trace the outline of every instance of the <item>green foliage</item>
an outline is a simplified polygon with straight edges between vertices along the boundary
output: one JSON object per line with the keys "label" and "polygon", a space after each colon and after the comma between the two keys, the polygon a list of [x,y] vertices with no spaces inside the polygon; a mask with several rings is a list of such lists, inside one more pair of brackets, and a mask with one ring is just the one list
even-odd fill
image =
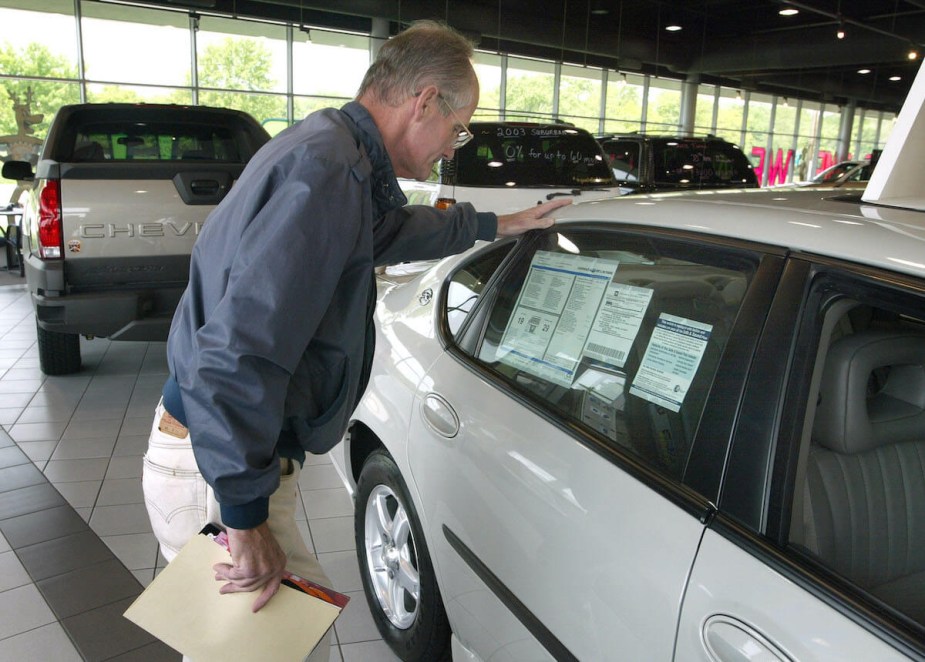
{"label": "green foliage", "polygon": [[598,116],[600,112],[600,92],[601,86],[599,82],[583,78],[563,77],[561,81],[559,100],[559,117],[593,133],[598,131]]}
{"label": "green foliage", "polygon": [[117,102],[126,103],[134,103],[141,102],[158,103],[161,101],[154,99],[140,96],[135,90],[118,85],[105,85],[101,89],[94,91],[88,91],[87,98],[88,102],[99,103]]}
{"label": "green foliage", "polygon": [[[4,79],[0,84],[0,135],[17,134],[12,95],[16,96],[22,103],[26,102],[27,90],[32,89],[31,113],[44,115],[43,120],[34,126],[34,136],[43,139],[54,114],[62,105],[80,102],[79,86],[75,83]],[[76,66],[65,57],[54,55],[44,44],[32,43],[19,50],[14,48],[6,41],[0,51],[0,69],[4,74],[50,78],[77,78]]]}
{"label": "green foliage", "polygon": [[227,37],[221,44],[205,47],[198,58],[200,87],[222,88],[243,91],[238,93],[203,91],[199,92],[199,105],[233,108],[249,113],[259,121],[286,116],[286,101],[282,96],[254,93],[273,89],[275,82],[271,75],[272,54],[268,48],[257,39]]}
{"label": "green foliage", "polygon": [[642,111],[641,96],[642,87],[636,85],[622,84],[608,85],[606,104],[606,118],[604,130],[609,133],[618,133],[636,131],[640,130],[640,120]]}
{"label": "green foliage", "polygon": [[647,131],[651,133],[677,133],[680,123],[680,93],[664,92],[652,98],[651,94],[646,120]]}
{"label": "green foliage", "polygon": [[553,76],[533,75],[531,76],[518,76],[509,78],[507,82],[506,101],[506,112],[509,119],[513,118],[517,111],[522,111],[525,119],[533,117],[535,120],[539,116],[551,117],[552,113],[553,85]]}

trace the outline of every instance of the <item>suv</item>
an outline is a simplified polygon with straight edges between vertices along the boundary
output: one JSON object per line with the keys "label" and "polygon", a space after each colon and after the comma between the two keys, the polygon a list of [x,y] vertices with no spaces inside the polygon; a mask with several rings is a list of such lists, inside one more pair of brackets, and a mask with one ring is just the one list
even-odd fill
{"label": "suv", "polygon": [[231,109],[175,105],[105,103],[62,106],[53,120],[34,174],[29,163],[16,161],[4,163],[3,175],[30,186],[23,218],[25,273],[35,309],[40,365],[46,375],[75,373],[81,366],[79,336],[98,336],[118,340],[165,340],[175,307],[188,282],[190,253],[200,228],[213,208],[222,200],[254,154],[270,137],[251,115]]}
{"label": "suv", "polygon": [[514,212],[560,196],[574,196],[577,202],[619,195],[618,190],[600,146],[586,130],[562,123],[547,124],[519,122],[472,122],[469,127],[475,138],[456,152],[454,158],[442,160],[437,183],[401,183],[411,202],[424,202],[444,208],[457,202],[472,202],[479,210],[492,211],[500,214]]}
{"label": "suv", "polygon": [[629,192],[648,192],[722,188],[757,188],[759,184],[752,165],[739,147],[720,138],[710,135],[702,137],[657,136],[632,133],[625,135],[604,135],[597,138],[603,148],[617,182]]}

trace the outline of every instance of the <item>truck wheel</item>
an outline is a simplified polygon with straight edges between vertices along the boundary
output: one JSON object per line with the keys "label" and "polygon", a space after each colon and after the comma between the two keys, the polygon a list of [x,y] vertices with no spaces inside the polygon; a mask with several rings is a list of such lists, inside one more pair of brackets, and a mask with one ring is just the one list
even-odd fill
{"label": "truck wheel", "polygon": [[41,370],[45,374],[50,376],[71,374],[79,371],[81,366],[79,335],[55,332],[44,329],[37,324],[37,335]]}

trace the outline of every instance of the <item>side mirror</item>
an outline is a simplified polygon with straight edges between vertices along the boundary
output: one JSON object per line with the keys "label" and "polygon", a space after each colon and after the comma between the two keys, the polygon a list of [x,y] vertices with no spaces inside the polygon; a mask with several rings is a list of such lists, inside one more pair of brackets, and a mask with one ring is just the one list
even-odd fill
{"label": "side mirror", "polygon": [[34,180],[34,174],[31,165],[25,161],[6,161],[2,167],[2,177],[6,179],[18,181],[27,180]]}

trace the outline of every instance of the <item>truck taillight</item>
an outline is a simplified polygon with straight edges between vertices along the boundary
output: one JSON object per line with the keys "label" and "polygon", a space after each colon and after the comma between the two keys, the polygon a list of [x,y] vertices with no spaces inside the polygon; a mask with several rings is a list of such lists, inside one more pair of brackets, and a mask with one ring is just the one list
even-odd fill
{"label": "truck taillight", "polygon": [[38,231],[39,251],[41,258],[62,258],[62,217],[60,199],[60,181],[56,179],[47,179],[44,184],[39,195],[39,224]]}

